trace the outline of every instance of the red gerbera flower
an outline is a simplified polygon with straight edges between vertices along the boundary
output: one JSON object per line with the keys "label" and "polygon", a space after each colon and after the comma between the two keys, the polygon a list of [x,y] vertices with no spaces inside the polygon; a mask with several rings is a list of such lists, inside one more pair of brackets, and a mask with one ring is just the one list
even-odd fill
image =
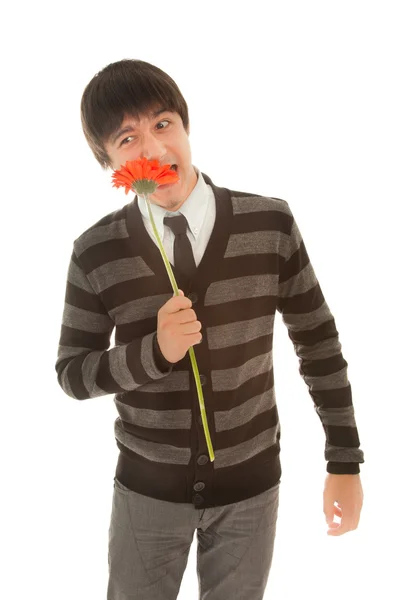
{"label": "red gerbera flower", "polygon": [[125,195],[131,190],[135,191],[138,195],[151,194],[156,190],[158,186],[176,182],[180,179],[175,170],[170,169],[171,164],[161,165],[158,160],[150,160],[143,158],[126,162],[119,170],[115,170],[112,176],[113,184],[114,188],[125,187]]}

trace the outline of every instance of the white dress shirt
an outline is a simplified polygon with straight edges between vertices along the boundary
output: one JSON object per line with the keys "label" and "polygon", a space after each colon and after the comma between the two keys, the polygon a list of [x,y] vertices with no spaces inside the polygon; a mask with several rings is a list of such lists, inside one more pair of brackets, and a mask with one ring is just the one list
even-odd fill
{"label": "white dress shirt", "polygon": [[[215,222],[216,210],[215,197],[211,186],[206,183],[199,169],[193,165],[198,178],[194,188],[181,207],[179,211],[173,212],[167,210],[155,204],[151,203],[151,209],[156,227],[169,261],[174,265],[173,255],[174,235],[171,229],[163,223],[164,216],[175,216],[182,213],[186,218],[188,223],[188,228],[187,235],[193,249],[194,258],[197,267],[201,260],[211,235]],[[145,227],[154,243],[158,246],[157,240],[154,234],[153,229],[148,212],[146,201],[142,196],[138,196],[138,206],[142,215],[143,220]]]}

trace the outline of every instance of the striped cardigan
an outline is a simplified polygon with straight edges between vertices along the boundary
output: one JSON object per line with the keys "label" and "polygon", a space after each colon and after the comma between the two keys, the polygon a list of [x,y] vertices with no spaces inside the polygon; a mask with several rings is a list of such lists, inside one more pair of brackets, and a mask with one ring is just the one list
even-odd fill
{"label": "striped cardigan", "polygon": [[[215,186],[209,177],[202,173],[207,184],[211,185],[216,201],[215,227],[193,280],[184,288],[202,325],[203,342],[195,347],[215,460],[209,460],[189,354],[173,365],[162,357],[156,339],[158,309],[174,295],[160,252],[147,233],[138,206],[137,199],[101,219],[74,241],[68,274],[56,369],[60,386],[68,396],[80,400],[113,394],[118,414],[114,424],[115,439],[119,450],[116,477],[131,490],[160,500],[192,504],[198,509],[233,503],[259,494],[275,485],[281,478],[280,449],[280,426],[275,397],[273,366],[273,332],[276,309],[280,312],[300,363],[300,373],[307,385],[326,435],[325,454],[328,473],[357,474],[364,459],[360,446],[353,408],[351,389],[334,319],[324,298],[293,215],[286,200],[235,191]],[[110,338],[115,326],[115,346],[110,349]]]}

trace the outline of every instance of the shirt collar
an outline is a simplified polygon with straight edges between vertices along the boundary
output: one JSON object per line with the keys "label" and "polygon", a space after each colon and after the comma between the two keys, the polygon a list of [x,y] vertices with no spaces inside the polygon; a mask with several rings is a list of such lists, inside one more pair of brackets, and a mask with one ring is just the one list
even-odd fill
{"label": "shirt collar", "polygon": [[[206,183],[199,169],[193,165],[198,178],[195,187],[181,207],[178,212],[171,212],[155,204],[151,203],[151,209],[157,229],[162,241],[164,240],[164,225],[163,220],[165,216],[175,216],[178,214],[182,214],[186,217],[190,230],[196,240],[199,236],[202,225],[204,221],[208,205],[209,197],[209,187]],[[147,206],[144,197],[138,195],[138,205],[143,218],[148,222],[150,221]]]}

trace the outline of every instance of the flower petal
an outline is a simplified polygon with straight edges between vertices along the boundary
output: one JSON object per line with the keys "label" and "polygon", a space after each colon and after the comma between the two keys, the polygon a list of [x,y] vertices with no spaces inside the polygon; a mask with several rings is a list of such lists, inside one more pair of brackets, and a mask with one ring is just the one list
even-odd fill
{"label": "flower petal", "polygon": [[130,161],[128,161],[117,170],[115,170],[112,176],[113,183],[113,187],[125,187],[126,195],[131,189],[140,194],[144,193],[151,194],[158,186],[177,182],[180,178],[176,171],[170,169],[171,164],[161,165],[158,160],[149,160],[145,157]]}

